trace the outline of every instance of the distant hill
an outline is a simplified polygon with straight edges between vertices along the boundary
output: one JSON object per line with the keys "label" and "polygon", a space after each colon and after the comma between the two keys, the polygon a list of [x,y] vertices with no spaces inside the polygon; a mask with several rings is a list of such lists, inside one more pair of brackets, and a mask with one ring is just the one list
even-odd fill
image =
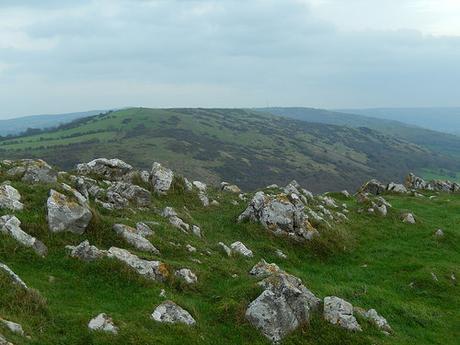
{"label": "distant hill", "polygon": [[[373,129],[389,135],[403,139],[429,149],[442,155],[452,155],[456,157],[460,157],[460,137],[450,134],[444,133],[393,120],[376,118],[368,116],[330,111],[311,108],[304,108],[300,107],[294,108],[262,108],[257,110],[271,113],[278,116],[283,116],[304,121],[354,127],[354,128],[365,127]],[[403,121],[403,116],[399,119]]]}
{"label": "distant hill", "polygon": [[81,118],[98,114],[105,111],[99,110],[94,110],[92,111],[79,112],[60,114],[33,115],[5,120],[0,120],[0,136],[15,135],[22,133],[29,129],[41,129],[59,126],[59,125],[71,122],[74,120]]}
{"label": "distant hill", "polygon": [[460,107],[434,107],[430,108],[380,108],[358,109],[347,109],[341,110],[345,112],[383,119],[400,121],[405,123],[422,127],[429,129],[453,134],[460,135]]}
{"label": "distant hill", "polygon": [[133,108],[102,115],[92,116],[44,133],[1,140],[0,151],[3,158],[40,157],[64,169],[72,168],[77,162],[88,161],[97,157],[116,157],[128,161],[138,167],[149,168],[152,161],[159,161],[191,178],[200,178],[212,183],[228,180],[250,190],[273,183],[285,184],[294,178],[314,192],[347,188],[354,189],[366,179],[376,177],[386,181],[401,180],[408,171],[442,167],[450,171],[460,171],[460,159],[449,157],[407,141],[367,128],[356,128],[301,121],[252,110],[234,109],[157,109]]}

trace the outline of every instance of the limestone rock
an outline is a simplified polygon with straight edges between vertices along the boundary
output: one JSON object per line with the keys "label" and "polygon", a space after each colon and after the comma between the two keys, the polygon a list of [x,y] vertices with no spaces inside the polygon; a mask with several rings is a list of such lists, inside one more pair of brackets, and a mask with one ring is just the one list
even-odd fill
{"label": "limestone rock", "polygon": [[118,328],[113,322],[112,318],[105,314],[106,313],[101,313],[91,320],[90,321],[88,325],[88,328],[93,331],[102,331],[110,333],[117,334],[118,332]]}
{"label": "limestone rock", "polygon": [[249,273],[253,276],[257,277],[258,278],[263,278],[271,275],[275,273],[280,272],[280,268],[275,264],[273,263],[269,264],[263,259],[258,263],[251,269]]}
{"label": "limestone rock", "polygon": [[44,243],[32,236],[23,231],[20,226],[21,224],[20,220],[16,217],[11,215],[7,215],[0,217],[0,232],[8,235],[26,247],[31,248],[40,256],[45,256],[47,253],[47,248]]}
{"label": "limestone rock", "polygon": [[23,209],[24,205],[20,202],[21,198],[20,194],[15,188],[8,184],[3,184],[1,185],[0,186],[0,209],[8,209],[14,211],[19,211]]}
{"label": "limestone rock", "polygon": [[238,241],[231,244],[230,247],[232,251],[237,253],[245,257],[253,257],[253,252],[245,246],[242,242]]}
{"label": "limestone rock", "polygon": [[9,330],[12,332],[20,335],[23,336],[25,335],[24,331],[21,325],[17,323],[0,318],[0,322]]}
{"label": "limestone rock", "polygon": [[408,193],[408,191],[406,187],[402,184],[393,183],[393,182],[388,184],[387,189],[389,192],[398,193]]}
{"label": "limestone rock", "polygon": [[99,250],[96,246],[90,245],[89,241],[86,240],[82,242],[77,246],[66,246],[66,249],[70,251],[70,256],[87,262],[96,260],[103,257],[107,255],[107,251],[103,250]]}
{"label": "limestone rock", "polygon": [[136,224],[136,233],[137,233],[142,236],[147,237],[145,236],[150,236],[154,235],[154,231],[150,228],[150,226],[143,222],[139,222],[137,223]]}
{"label": "limestone rock", "polygon": [[121,198],[125,199],[139,207],[148,207],[151,202],[151,193],[147,190],[139,186],[130,183],[122,182],[115,182],[107,189],[107,193],[114,193],[118,194]]}
{"label": "limestone rock", "polygon": [[151,316],[154,321],[165,323],[170,323],[174,324],[179,323],[185,324],[190,326],[196,324],[196,322],[190,314],[190,313],[171,301],[165,301],[155,308]]}
{"label": "limestone rock", "polygon": [[227,256],[231,256],[232,254],[232,250],[226,245],[222,242],[219,242],[218,244],[224,251],[227,255]]}
{"label": "limestone rock", "polygon": [[0,335],[0,345],[14,345],[6,339],[1,333]]}
{"label": "limestone rock", "polygon": [[157,281],[164,281],[169,275],[169,271],[166,265],[159,261],[150,261],[141,259],[135,255],[124,249],[119,248],[115,247],[111,247],[108,251],[108,257],[117,259],[133,269],[139,274],[145,278]]}
{"label": "limestone rock", "polygon": [[271,341],[276,344],[302,324],[309,321],[311,311],[318,307],[317,298],[301,283],[300,279],[289,275],[283,272],[275,272],[261,283],[265,290],[249,305],[245,315],[248,321]]}
{"label": "limestone rock", "polygon": [[349,302],[337,297],[334,296],[330,297],[324,297],[324,316],[325,320],[331,323],[351,331],[362,331],[361,327],[357,321],[353,314],[353,306]]}
{"label": "limestone rock", "polygon": [[13,176],[20,177],[22,181],[32,183],[53,183],[57,181],[57,172],[49,165],[44,161],[40,159],[22,159],[22,160],[11,162],[15,166],[6,171],[7,175]]}
{"label": "limestone rock", "polygon": [[18,285],[27,290],[28,288],[28,287],[20,277],[16,274],[6,265],[0,262],[0,270],[6,273],[10,278],[13,282],[14,284]]}
{"label": "limestone rock", "polygon": [[183,269],[180,269],[175,272],[175,276],[180,278],[184,280],[187,284],[193,284],[197,283],[197,277],[191,270],[186,268],[181,268]]}
{"label": "limestone rock", "polygon": [[163,166],[158,162],[154,162],[152,167],[150,179],[151,184],[153,187],[154,191],[160,194],[166,194],[171,187],[174,176],[173,171]]}
{"label": "limestone rock", "polygon": [[54,190],[51,190],[47,203],[48,217],[47,215],[49,230],[52,232],[58,232],[69,231],[78,234],[83,234],[92,217],[92,213],[88,207],[71,200],[66,196]]}
{"label": "limestone rock", "polygon": [[297,240],[309,240],[311,237],[308,231],[311,227],[305,214],[303,205],[300,203],[294,204],[288,197],[282,194],[275,196],[267,195],[261,191],[256,193],[244,212],[239,216],[238,221],[242,221],[247,219],[252,221],[259,222],[267,229],[276,234],[280,234],[289,236]]}
{"label": "limestone rock", "polygon": [[76,168],[78,173],[82,175],[91,175],[96,176],[101,179],[112,181],[131,181],[133,172],[134,171],[132,166],[119,159],[113,159],[99,158],[91,161],[87,163],[78,164]]}
{"label": "limestone rock", "polygon": [[404,223],[411,224],[415,224],[416,222],[414,215],[411,213],[404,213],[401,217],[401,218]]}
{"label": "limestone rock", "polygon": [[437,238],[441,238],[445,236],[443,235],[445,235],[443,230],[442,229],[438,229],[437,231],[436,229],[435,235]]}
{"label": "limestone rock", "polygon": [[379,315],[375,309],[370,309],[367,311],[360,308],[354,308],[354,310],[357,314],[373,323],[377,328],[385,332],[391,333],[392,329],[387,321],[383,316]]}
{"label": "limestone rock", "polygon": [[222,182],[221,185],[221,189],[222,191],[232,193],[239,194],[241,193],[241,189],[237,186],[233,184],[233,185],[226,182]]}
{"label": "limestone rock", "polygon": [[386,190],[386,186],[382,184],[382,183],[375,179],[372,179],[364,184],[359,190],[358,193],[368,193],[374,195],[378,195],[382,194]]}
{"label": "limestone rock", "polygon": [[152,245],[153,244],[137,232],[137,229],[121,224],[115,224],[113,227],[114,231],[120,236],[124,238],[127,242],[139,250],[153,253],[159,255],[159,250]]}

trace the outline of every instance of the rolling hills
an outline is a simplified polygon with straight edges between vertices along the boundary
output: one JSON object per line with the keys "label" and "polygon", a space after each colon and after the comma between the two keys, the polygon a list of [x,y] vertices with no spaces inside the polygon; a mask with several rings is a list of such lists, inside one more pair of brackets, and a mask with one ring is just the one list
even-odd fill
{"label": "rolling hills", "polygon": [[0,152],[4,158],[40,157],[62,168],[73,168],[77,162],[88,161],[97,157],[117,157],[131,162],[135,166],[146,168],[154,161],[159,161],[192,178],[200,177],[207,182],[217,183],[225,179],[237,183],[245,189],[253,189],[272,183],[284,184],[291,179],[296,179],[314,191],[334,190],[357,187],[362,181],[372,176],[385,180],[400,180],[407,171],[441,167],[454,171],[460,171],[459,161],[401,139],[389,136],[368,128],[354,128],[301,121],[250,110],[234,109],[160,109],[132,108],[84,118],[52,130],[33,135],[4,139],[0,143]]}
{"label": "rolling hills", "polygon": [[[352,128],[366,127],[416,144],[443,155],[451,155],[456,157],[460,157],[460,137],[450,134],[431,129],[430,123],[450,123],[451,130],[446,132],[451,132],[460,127],[460,123],[454,121],[454,117],[451,115],[450,122],[445,119],[436,120],[435,116],[428,117],[423,121],[417,121],[412,117],[403,115],[386,117],[372,116],[373,112],[362,111],[356,110],[357,113],[349,113],[339,112],[310,108],[294,107],[292,108],[286,107],[280,108],[261,108],[260,111],[271,113],[278,116],[283,116],[303,121],[354,127]],[[449,126],[435,127],[439,130],[445,130]]]}
{"label": "rolling hills", "polygon": [[105,112],[100,110],[95,110],[91,111],[77,112],[72,113],[48,115],[33,115],[15,118],[0,120],[0,136],[18,135],[31,129],[47,129],[71,122],[78,119],[102,113]]}

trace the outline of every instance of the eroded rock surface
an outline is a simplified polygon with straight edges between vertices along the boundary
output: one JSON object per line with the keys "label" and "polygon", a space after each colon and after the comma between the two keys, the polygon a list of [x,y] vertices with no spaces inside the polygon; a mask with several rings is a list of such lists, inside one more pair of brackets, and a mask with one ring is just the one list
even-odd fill
{"label": "eroded rock surface", "polygon": [[189,312],[184,309],[171,301],[165,301],[155,308],[151,316],[154,321],[165,323],[173,323],[171,324],[180,323],[185,324],[190,326],[196,324],[196,322]]}
{"label": "eroded rock surface", "polygon": [[47,215],[49,230],[52,232],[58,232],[69,231],[78,234],[83,234],[92,218],[92,214],[90,210],[86,205],[82,205],[77,202],[70,199],[69,197],[54,190],[50,190],[50,195],[47,201],[47,205],[48,215]]}

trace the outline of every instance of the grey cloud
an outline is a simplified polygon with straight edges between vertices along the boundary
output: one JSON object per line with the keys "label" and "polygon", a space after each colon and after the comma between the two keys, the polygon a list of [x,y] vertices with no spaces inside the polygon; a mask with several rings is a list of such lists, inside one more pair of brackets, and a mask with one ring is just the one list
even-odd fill
{"label": "grey cloud", "polygon": [[[5,87],[0,96],[0,103],[9,105],[1,112],[6,115],[15,108],[7,85],[13,81],[22,80],[31,84],[40,82],[47,85],[42,92],[51,92],[58,85],[79,85],[90,88],[98,84],[110,89],[101,92],[100,101],[88,95],[86,91],[68,86],[73,91],[73,95],[60,94],[58,102],[64,110],[80,110],[67,108],[75,101],[70,97],[80,97],[82,109],[108,107],[113,100],[110,88],[117,97],[117,105],[178,106],[194,105],[215,106],[282,105],[297,105],[331,107],[425,105],[454,105],[457,100],[454,90],[460,75],[457,65],[460,58],[460,38],[426,36],[415,30],[345,32],[337,29],[334,24],[318,18],[313,8],[297,0],[269,1],[112,1],[74,2],[72,9],[65,11],[52,1],[47,5],[54,5],[49,15],[26,26],[21,30],[32,39],[51,39],[57,42],[52,49],[41,51],[19,52],[12,49],[0,50],[0,62],[9,66],[0,73],[0,88]],[[148,95],[149,88],[164,100],[169,100],[168,105]],[[31,113],[47,111],[45,101],[42,110],[30,108]],[[44,94],[44,99],[51,99],[53,94]],[[123,92],[123,83],[130,86]]]}

